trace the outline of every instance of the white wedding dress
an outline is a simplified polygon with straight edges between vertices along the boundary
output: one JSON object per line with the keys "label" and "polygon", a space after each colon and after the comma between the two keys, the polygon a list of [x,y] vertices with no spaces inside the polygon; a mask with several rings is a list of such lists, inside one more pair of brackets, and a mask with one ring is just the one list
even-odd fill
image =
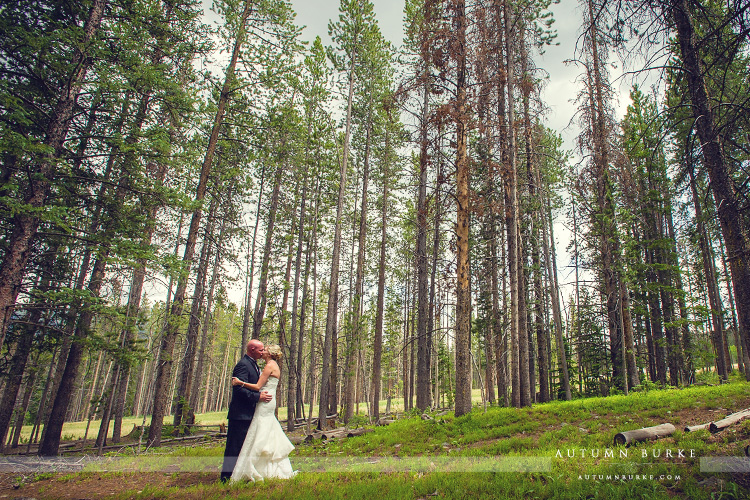
{"label": "white wedding dress", "polygon": [[279,379],[274,377],[270,377],[261,389],[270,393],[274,397],[268,402],[258,401],[253,418],[231,477],[232,482],[248,479],[254,481],[262,480],[266,478],[278,478],[287,479],[292,477],[296,474],[292,469],[288,455],[294,448],[282,429],[274,413],[276,406],[276,390]]}

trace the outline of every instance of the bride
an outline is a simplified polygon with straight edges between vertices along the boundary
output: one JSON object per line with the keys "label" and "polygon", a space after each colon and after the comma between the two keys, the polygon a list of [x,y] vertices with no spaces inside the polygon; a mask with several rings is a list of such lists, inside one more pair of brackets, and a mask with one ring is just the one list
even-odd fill
{"label": "bride", "polygon": [[288,454],[295,448],[285,434],[275,416],[276,400],[276,390],[281,372],[278,363],[282,356],[282,349],[277,345],[271,345],[264,349],[261,356],[265,361],[265,366],[256,384],[244,382],[235,377],[232,378],[232,385],[241,385],[248,389],[259,391],[266,391],[272,395],[271,401],[265,402],[259,401],[230,480],[234,482],[246,479],[254,481],[266,478],[290,478],[296,474],[292,469]]}

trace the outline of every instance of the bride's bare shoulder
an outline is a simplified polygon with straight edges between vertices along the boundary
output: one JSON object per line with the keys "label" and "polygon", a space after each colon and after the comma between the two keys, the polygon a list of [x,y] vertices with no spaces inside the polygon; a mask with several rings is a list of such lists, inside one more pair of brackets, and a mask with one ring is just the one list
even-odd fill
{"label": "bride's bare shoulder", "polygon": [[280,368],[278,364],[275,360],[271,359],[270,361],[269,359],[269,366],[271,367],[272,373],[280,374]]}

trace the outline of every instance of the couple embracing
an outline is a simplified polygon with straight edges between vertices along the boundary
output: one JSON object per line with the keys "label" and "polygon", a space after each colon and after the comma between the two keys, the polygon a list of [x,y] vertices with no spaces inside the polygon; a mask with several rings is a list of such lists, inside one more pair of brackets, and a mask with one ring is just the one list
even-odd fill
{"label": "couple embracing", "polygon": [[[235,367],[232,374],[232,394],[228,416],[227,439],[221,476],[221,482],[248,479],[254,481],[266,478],[291,478],[295,473],[292,469],[288,454],[295,448],[284,433],[275,415],[276,401],[276,390],[280,376],[280,369],[278,363],[282,355],[281,349],[277,344],[266,347],[259,340],[253,339],[248,342],[245,354]],[[265,360],[265,366],[261,372],[256,362],[259,358]]]}

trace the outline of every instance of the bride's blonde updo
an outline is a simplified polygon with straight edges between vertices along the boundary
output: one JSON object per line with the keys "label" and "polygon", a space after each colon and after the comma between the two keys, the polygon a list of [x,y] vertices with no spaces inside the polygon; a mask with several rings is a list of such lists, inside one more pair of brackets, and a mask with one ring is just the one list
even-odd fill
{"label": "bride's blonde updo", "polygon": [[281,361],[282,355],[283,355],[282,350],[279,345],[274,344],[266,347],[266,350],[270,356],[270,358],[278,362],[280,359]]}

